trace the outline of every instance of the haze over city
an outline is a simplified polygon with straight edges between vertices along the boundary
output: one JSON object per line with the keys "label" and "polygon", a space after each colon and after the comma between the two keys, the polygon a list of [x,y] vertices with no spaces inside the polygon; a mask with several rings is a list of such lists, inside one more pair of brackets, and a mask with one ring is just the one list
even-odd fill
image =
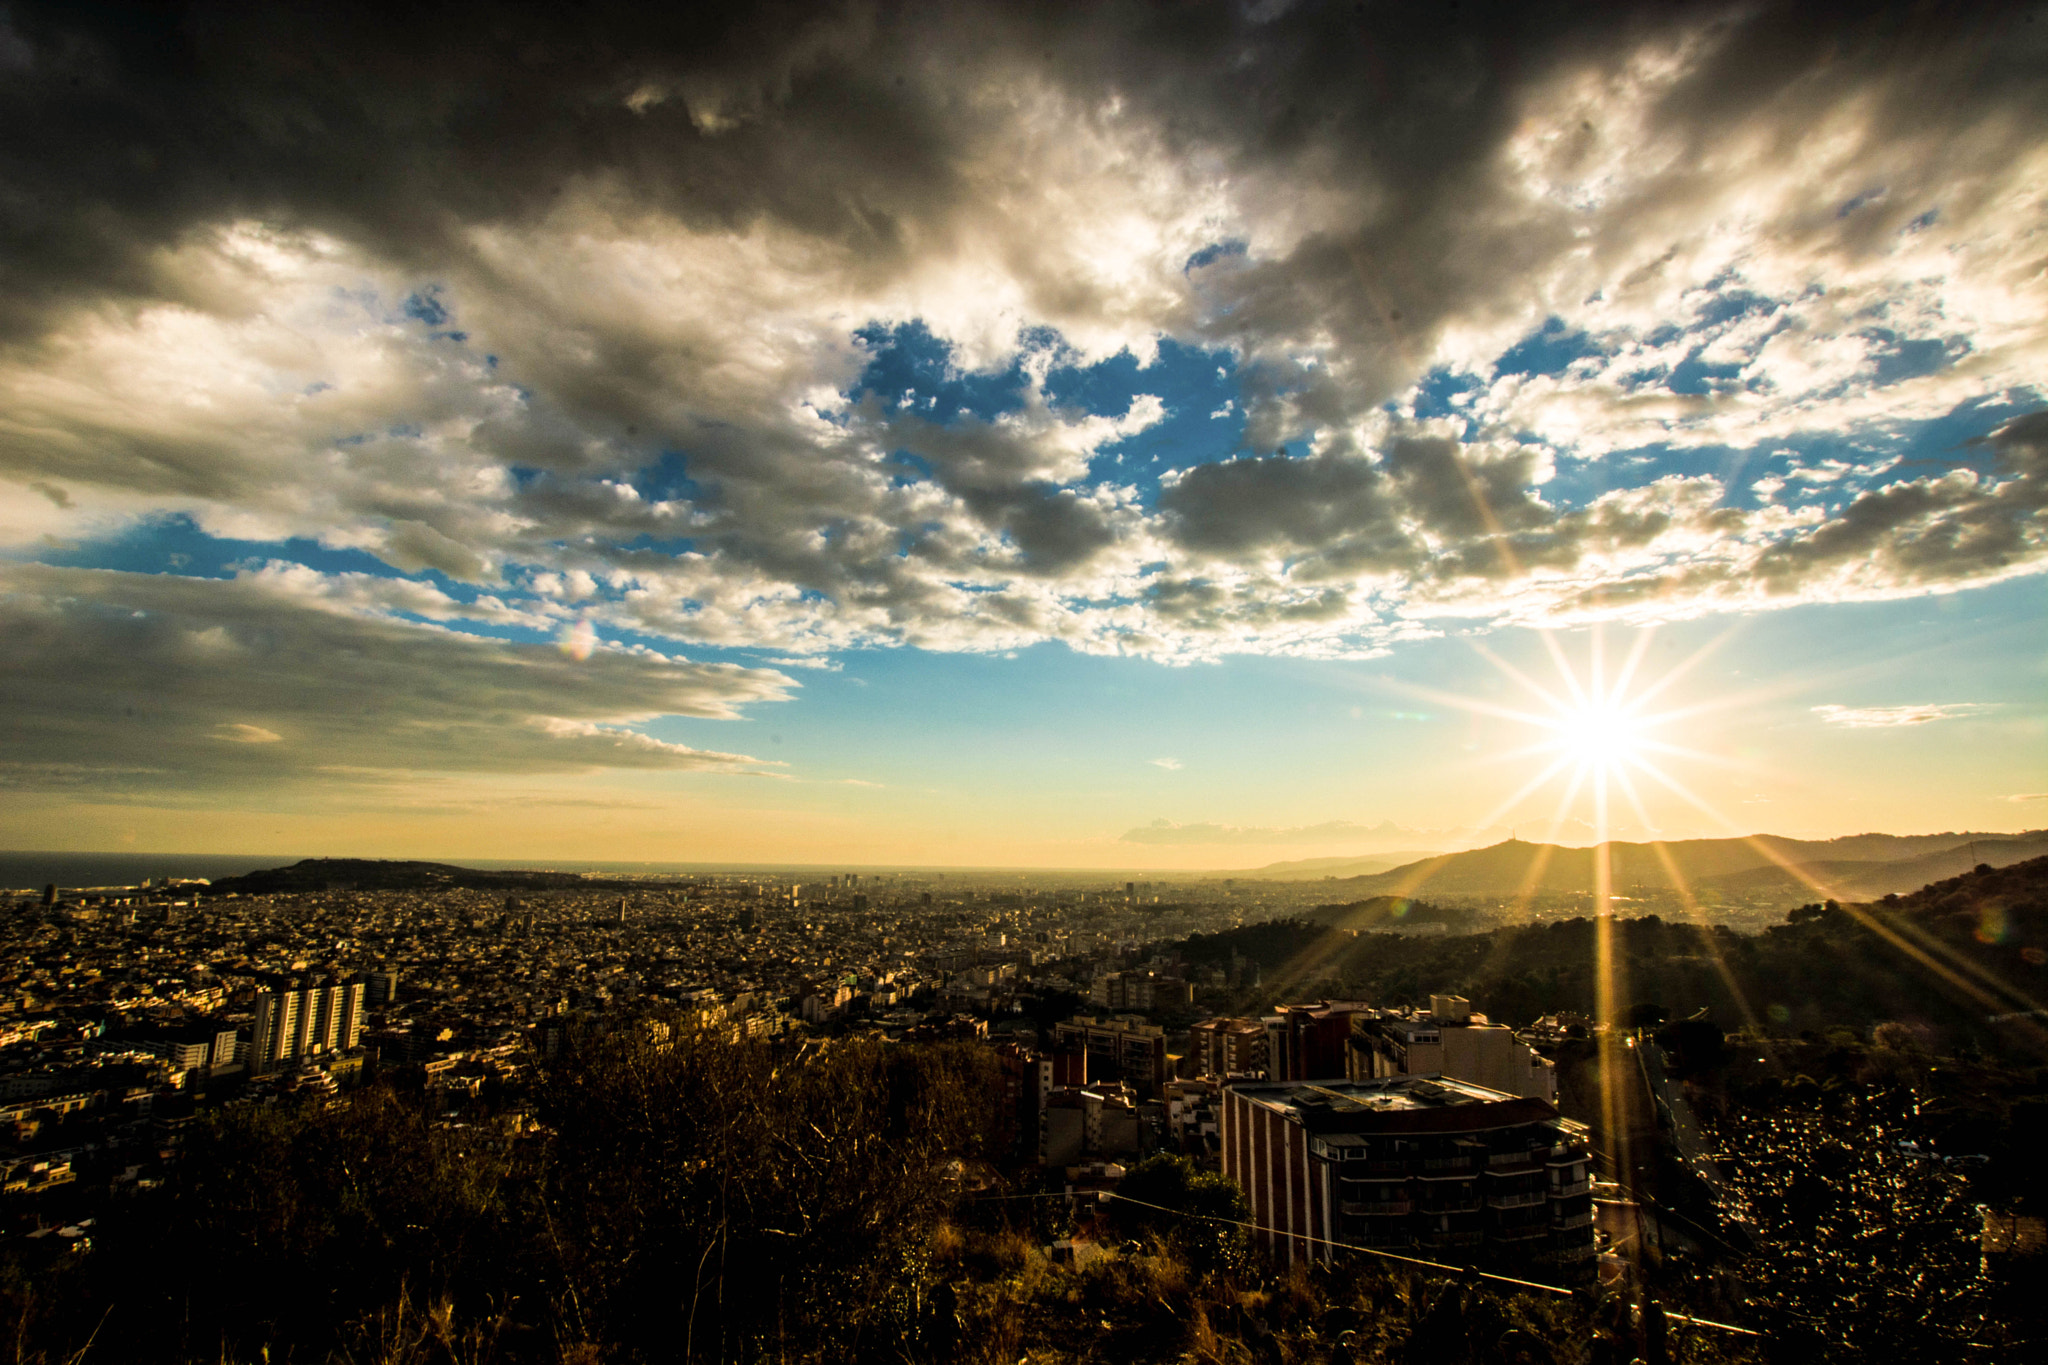
{"label": "haze over city", "polygon": [[2014,831],[2045,823],[2044,521],[2041,27],[2016,11],[1859,21],[1816,11],[1517,6],[1479,19],[1285,5],[950,10],[944,23],[888,7],[779,10],[648,30],[602,57],[580,20],[439,13],[394,36],[336,10],[226,10],[197,28],[20,9],[0,22],[11,126],[0,370],[1,825],[11,848],[1229,869],[1300,857],[1468,847],[1501,840]]}

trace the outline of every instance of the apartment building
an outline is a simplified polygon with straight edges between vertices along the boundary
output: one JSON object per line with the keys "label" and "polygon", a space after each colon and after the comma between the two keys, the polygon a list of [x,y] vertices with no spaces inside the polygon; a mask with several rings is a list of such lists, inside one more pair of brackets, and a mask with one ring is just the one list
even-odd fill
{"label": "apartment building", "polygon": [[1076,1016],[1055,1026],[1054,1048],[1061,1052],[1079,1051],[1086,1055],[1086,1076],[1089,1082],[1116,1081],[1127,1083],[1144,1098],[1158,1098],[1160,1087],[1170,1076],[1164,1029],[1135,1018],[1119,1017]]}
{"label": "apartment building", "polygon": [[1219,1077],[1265,1075],[1268,1069],[1267,1029],[1261,1021],[1241,1018],[1214,1018],[1197,1023],[1190,1028],[1189,1065],[1194,1075]]}
{"label": "apartment building", "polygon": [[1356,1018],[1377,1012],[1365,1001],[1324,1000],[1313,1003],[1281,1005],[1276,1013],[1262,1019],[1267,1035],[1267,1075],[1273,1080],[1300,1080],[1346,1075],[1348,1054]]}
{"label": "apartment building", "polygon": [[248,1070],[257,1074],[280,1070],[289,1061],[357,1048],[360,1038],[366,991],[365,983],[359,980],[304,985],[295,981],[285,988],[257,996],[248,1059]]}
{"label": "apartment building", "polygon": [[1283,1256],[1328,1259],[1345,1247],[1394,1250],[1420,1258],[1459,1264],[1482,1262],[1573,1280],[1591,1272],[1594,1251],[1589,1160],[1583,1126],[1561,1117],[1550,1103],[1456,1080],[1407,1078],[1249,1083],[1224,1088],[1220,1113],[1224,1172],[1245,1188],[1259,1236]]}

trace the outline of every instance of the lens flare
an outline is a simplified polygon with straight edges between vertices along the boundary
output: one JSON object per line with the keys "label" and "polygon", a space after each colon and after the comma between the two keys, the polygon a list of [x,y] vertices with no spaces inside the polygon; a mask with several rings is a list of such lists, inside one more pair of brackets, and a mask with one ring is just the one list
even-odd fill
{"label": "lens flare", "polygon": [[587,619],[580,619],[565,628],[558,635],[558,646],[564,655],[579,662],[587,660],[594,651],[597,640],[595,628]]}

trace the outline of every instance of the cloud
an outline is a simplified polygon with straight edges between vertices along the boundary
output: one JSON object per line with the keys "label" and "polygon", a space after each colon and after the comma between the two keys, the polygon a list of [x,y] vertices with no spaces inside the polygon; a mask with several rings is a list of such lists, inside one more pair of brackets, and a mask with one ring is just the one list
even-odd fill
{"label": "cloud", "polygon": [[1171,757],[1162,757],[1149,760],[1152,765],[1170,771],[1180,770],[1184,766],[1179,759]]}
{"label": "cloud", "polygon": [[373,781],[404,771],[516,774],[574,773],[606,768],[743,772],[762,770],[762,760],[665,741],[632,728],[664,717],[733,718],[749,706],[788,697],[796,684],[779,673],[606,648],[575,661],[546,643],[512,644],[344,605],[301,569],[288,576],[256,571],[228,581],[8,564],[0,567],[0,627],[12,644],[0,666],[0,770],[11,787],[98,787],[108,790],[346,782],[351,772]]}
{"label": "cloud", "polygon": [[[1523,6],[1214,8],[953,6],[942,22],[882,6],[725,6],[715,18],[460,4],[420,18],[402,45],[337,4],[272,13],[194,4],[156,39],[92,8],[27,5],[10,12],[0,114],[39,133],[1,172],[0,434],[0,537],[20,547],[108,537],[151,516],[184,515],[210,536],[375,555],[407,588],[329,577],[321,599],[413,596],[424,620],[770,651],[792,662],[866,645],[1002,652],[1040,641],[1180,661],[1237,652],[1359,658],[1453,617],[1530,623],[1666,618],[1947,591],[2048,568],[2048,464],[2038,379],[2048,368],[2034,190],[2048,170],[2048,109],[2032,48],[2001,29],[1771,4],[1612,12]],[[1172,396],[1138,369],[1169,340],[1228,361],[1239,395],[1188,416],[1244,414],[1242,445],[1203,437],[1154,474],[1115,461],[1173,426]],[[922,329],[947,375],[1004,390],[980,406],[868,384],[891,338]],[[1920,425],[1974,422],[1968,459],[1932,475],[1895,463]],[[1774,451],[1825,438],[1831,449],[1761,471],[1704,473],[1671,453]]]}
{"label": "cloud", "polygon": [[2026,793],[2004,796],[2002,800],[2013,803],[2028,803],[2038,801],[2048,801],[2048,793]]}
{"label": "cloud", "polygon": [[248,723],[223,723],[214,727],[213,733],[218,738],[236,743],[278,743],[283,740],[280,735],[268,729]]}
{"label": "cloud", "polygon": [[1825,723],[1852,728],[1884,728],[1919,725],[1982,713],[1992,708],[1985,704],[1928,704],[1870,708],[1855,708],[1829,704],[1811,708]]}

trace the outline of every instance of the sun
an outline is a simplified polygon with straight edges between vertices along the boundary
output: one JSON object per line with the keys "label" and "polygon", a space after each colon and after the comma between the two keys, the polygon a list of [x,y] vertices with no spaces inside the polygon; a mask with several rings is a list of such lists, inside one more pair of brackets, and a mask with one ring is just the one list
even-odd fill
{"label": "sun", "polygon": [[[1484,761],[1512,765],[1531,764],[1525,776],[1477,824],[1490,829],[1534,800],[1551,807],[1542,838],[1547,842],[1571,827],[1583,829],[1602,845],[1615,835],[1617,816],[1632,816],[1636,828],[1653,832],[1658,826],[1644,803],[1648,788],[1724,822],[1670,770],[1672,759],[1685,763],[1719,761],[1673,740],[1686,721],[1729,704],[1728,697],[1682,704],[1672,698],[1693,668],[1719,645],[1715,641],[1653,677],[1645,667],[1654,629],[1637,630],[1630,649],[1611,655],[1601,627],[1594,626],[1577,661],[1551,632],[1539,632],[1554,675],[1543,680],[1513,665],[1479,640],[1470,646],[1510,684],[1510,698],[1497,701],[1421,688],[1406,689],[1474,715],[1510,722],[1528,738],[1493,750]],[[1539,794],[1547,789],[1556,795],[1554,803]]]}
{"label": "sun", "polygon": [[1644,763],[1648,724],[1623,699],[1611,698],[1581,700],[1560,714],[1540,720],[1543,727],[1553,732],[1554,739],[1544,747],[1575,761],[1583,768],[1613,774]]}

